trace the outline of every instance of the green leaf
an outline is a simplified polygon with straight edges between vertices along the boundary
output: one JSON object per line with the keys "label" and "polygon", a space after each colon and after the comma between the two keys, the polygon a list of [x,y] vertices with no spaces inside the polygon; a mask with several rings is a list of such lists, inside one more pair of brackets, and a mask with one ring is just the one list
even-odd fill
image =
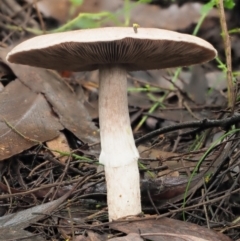
{"label": "green leaf", "polygon": [[235,4],[234,0],[224,0],[224,7],[227,9],[232,9],[235,5]]}
{"label": "green leaf", "polygon": [[84,0],[70,0],[70,1],[73,5],[77,5],[78,6],[82,4]]}
{"label": "green leaf", "polygon": [[[201,14],[203,14],[207,15],[212,8],[220,1],[218,0],[210,0],[210,1],[202,6],[201,10]],[[235,5],[235,1],[233,0],[224,0],[223,3],[224,3],[224,7],[227,9],[232,9]]]}
{"label": "green leaf", "polygon": [[151,3],[153,1],[151,0],[138,0],[138,3]]}
{"label": "green leaf", "polygon": [[103,21],[109,19],[107,20],[117,21],[115,15],[109,12],[102,12],[98,13],[81,13],[75,18],[71,20],[62,26],[52,31],[53,32],[61,32],[79,28],[96,28],[101,26],[102,22]]}
{"label": "green leaf", "polygon": [[215,6],[216,0],[212,0],[202,6],[201,10],[201,14],[203,15],[207,15],[211,9]]}

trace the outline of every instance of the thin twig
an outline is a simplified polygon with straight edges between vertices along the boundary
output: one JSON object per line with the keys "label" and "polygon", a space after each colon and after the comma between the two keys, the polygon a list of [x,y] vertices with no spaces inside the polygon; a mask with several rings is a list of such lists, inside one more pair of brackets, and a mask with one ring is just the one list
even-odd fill
{"label": "thin twig", "polygon": [[159,216],[160,214],[153,200],[152,199],[151,195],[149,190],[147,190],[147,193],[150,201],[154,209]]}
{"label": "thin twig", "polygon": [[135,140],[135,143],[138,145],[144,142],[145,141],[162,134],[174,131],[181,129],[192,128],[197,128],[202,131],[202,130],[214,127],[222,127],[223,129],[228,127],[240,121],[240,115],[238,114],[235,115],[231,117],[219,120],[214,120],[204,119],[200,121],[185,122],[185,123],[178,124],[171,126],[161,128],[147,134]]}
{"label": "thin twig", "polygon": [[217,6],[219,11],[221,28],[222,30],[222,34],[224,45],[226,60],[227,68],[227,72],[228,92],[228,104],[232,111],[232,113],[234,109],[235,97],[235,93],[234,89],[232,72],[231,47],[231,43],[230,39],[226,22],[225,12],[224,9],[224,5],[223,0],[218,0],[217,2]]}
{"label": "thin twig", "polygon": [[[12,194],[10,186],[5,176],[3,176],[4,182],[5,182],[8,189],[8,191],[11,195]],[[9,211],[10,211],[12,207],[13,199],[12,197],[9,197],[10,201],[9,206]]]}
{"label": "thin twig", "polygon": [[42,15],[39,10],[38,6],[37,1],[33,1],[35,2],[33,4],[36,10],[37,15],[41,26],[41,28],[44,34],[46,33],[46,30],[45,25],[43,20]]}
{"label": "thin twig", "polygon": [[72,235],[72,239],[75,240],[74,223],[74,222],[73,218],[71,214],[71,210],[70,207],[71,205],[69,199],[67,202],[67,211],[69,216],[71,231]]}
{"label": "thin twig", "polygon": [[[209,219],[206,205],[205,203],[203,206],[206,218],[207,226],[209,230],[210,228]],[[204,189],[201,189],[202,196],[204,196]]]}

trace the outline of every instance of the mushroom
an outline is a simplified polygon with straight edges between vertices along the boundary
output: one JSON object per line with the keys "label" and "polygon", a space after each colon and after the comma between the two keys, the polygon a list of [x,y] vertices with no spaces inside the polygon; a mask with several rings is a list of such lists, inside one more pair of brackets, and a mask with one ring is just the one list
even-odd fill
{"label": "mushroom", "polygon": [[7,59],[10,62],[38,67],[58,70],[81,71],[89,71],[99,69],[99,79],[100,83],[99,96],[99,111],[101,146],[101,152],[99,160],[105,167],[105,173],[107,188],[107,197],[109,217],[110,221],[131,215],[138,215],[141,211],[140,184],[139,178],[138,163],[139,154],[135,144],[129,118],[127,95],[127,71],[147,70],[191,65],[205,62],[213,59],[216,55],[216,51],[211,44],[197,37],[193,36],[165,30],[150,28],[139,28],[136,33],[133,28],[127,27],[109,27],[107,28],[91,29],[51,34],[35,37],[22,43],[17,46],[8,54]]}

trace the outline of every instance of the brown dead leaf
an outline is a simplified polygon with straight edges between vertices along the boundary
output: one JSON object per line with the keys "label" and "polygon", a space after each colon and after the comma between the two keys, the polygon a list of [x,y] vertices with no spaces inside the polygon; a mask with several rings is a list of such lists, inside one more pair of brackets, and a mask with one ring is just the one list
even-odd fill
{"label": "brown dead leaf", "polygon": [[192,67],[190,82],[189,84],[184,84],[184,90],[191,99],[192,101],[193,99],[196,104],[202,105],[205,103],[207,95],[208,87],[207,81],[204,70],[203,69],[201,66],[197,65],[197,66]]}
{"label": "brown dead leaf", "polygon": [[154,241],[165,241],[169,240],[174,241],[231,241],[231,239],[221,233],[216,232],[200,226],[186,222],[181,221],[168,218],[162,218],[158,219],[146,220],[121,223],[111,223],[110,226],[112,229],[120,231],[128,234],[132,233],[136,233],[140,232],[142,237]]}
{"label": "brown dead leaf", "polygon": [[69,157],[67,156],[61,156],[62,154],[60,153],[69,153],[71,152],[70,148],[68,144],[68,142],[65,135],[64,134],[60,132],[59,136],[51,140],[46,142],[46,146],[47,145],[54,156],[59,159],[60,162],[65,163]]}
{"label": "brown dead leaf", "polygon": [[[57,5],[55,1],[44,0],[42,0],[36,3],[40,12],[46,17],[50,17],[54,18],[60,22],[60,23],[64,23],[68,21],[70,16],[71,18],[78,16],[77,15],[80,13],[97,13],[103,11],[107,11],[114,12],[118,10],[122,7],[123,3],[122,0],[100,0],[102,1],[96,0],[91,0],[83,1],[82,5],[76,6],[72,8],[69,0],[58,0],[58,4]],[[24,0],[30,3],[34,3],[34,0]],[[72,13],[72,16],[69,15]]]}
{"label": "brown dead leaf", "polygon": [[59,135],[59,130],[63,129],[63,127],[58,120],[53,114],[50,107],[44,97],[40,94],[36,94],[29,89],[18,80],[16,80],[7,85],[4,90],[0,94],[0,101],[1,105],[0,112],[0,160],[3,160],[31,147],[37,144],[54,138]]}
{"label": "brown dead leaf", "polygon": [[165,170],[158,172],[157,176],[160,177],[164,176],[165,178],[165,176],[170,177],[179,177],[180,176],[178,171],[173,171],[168,169],[166,170]]}
{"label": "brown dead leaf", "polygon": [[[84,142],[99,142],[99,134],[97,129],[90,119],[88,113],[81,102],[79,102],[74,93],[71,92],[60,77],[52,71],[35,68],[31,69],[33,67],[27,66],[22,67],[24,68],[28,68],[27,70],[21,69],[22,73],[19,73],[23,82],[33,90],[37,92],[42,92],[53,107],[54,110],[58,115],[63,126],[69,130]],[[26,76],[26,71],[31,73]]]}
{"label": "brown dead leaf", "polygon": [[107,239],[106,235],[101,235],[97,233],[92,231],[88,231],[87,234],[88,232],[88,236],[90,240],[88,241],[103,241],[107,240]]}
{"label": "brown dead leaf", "polygon": [[206,77],[208,85],[208,87],[216,90],[221,91],[225,89],[227,89],[227,82],[225,81],[226,79],[226,73],[225,73],[221,71],[213,71],[206,73]]}
{"label": "brown dead leaf", "polygon": [[0,81],[0,92],[2,92],[4,88],[4,87]]}
{"label": "brown dead leaf", "polygon": [[9,241],[17,240],[21,239],[28,240],[33,240],[40,241],[44,240],[39,236],[23,230],[25,228],[29,227],[30,224],[38,221],[43,218],[45,214],[49,214],[62,203],[64,202],[64,201],[67,197],[68,193],[65,194],[65,195],[58,199],[54,201],[36,206],[33,207],[13,214],[9,214],[0,218],[0,240]]}
{"label": "brown dead leaf", "polygon": [[17,240],[32,241],[32,240],[37,241],[45,241],[45,239],[38,235],[36,237],[36,235],[29,232],[21,229],[16,229],[11,227],[6,227],[1,230],[0,228],[0,240],[5,241],[13,241]]}
{"label": "brown dead leaf", "polygon": [[98,130],[94,124],[91,120],[89,115],[87,111],[82,102],[79,101],[76,96],[63,80],[56,72],[44,69],[27,66],[12,64],[7,63],[5,59],[7,52],[11,49],[0,51],[0,57],[4,63],[9,65],[16,76],[27,86],[34,92],[39,93],[43,93],[47,100],[52,106],[54,111],[58,116],[62,125],[69,130],[75,135],[83,142],[94,142],[94,143],[99,141],[99,134]]}
{"label": "brown dead leaf", "polygon": [[92,231],[87,231],[88,237],[84,236],[85,235],[81,235],[75,236],[76,237],[72,240],[75,241],[103,241],[108,240],[108,239],[105,234],[103,234],[101,235]]}
{"label": "brown dead leaf", "polygon": [[[167,8],[162,8],[156,5],[140,4],[132,9],[131,14],[131,18],[132,22],[136,22],[142,27],[153,27],[166,29],[170,30],[174,30],[185,29],[190,25],[198,22],[201,14],[201,9],[202,5],[199,3],[186,3],[180,7],[176,4],[172,4]],[[217,16],[217,11],[213,9],[208,16]]]}
{"label": "brown dead leaf", "polygon": [[141,157],[148,158],[156,158],[161,160],[164,159],[178,156],[180,154],[169,152],[163,151],[158,148],[150,148],[146,146],[142,145],[139,145],[138,148],[139,153],[140,151]]}
{"label": "brown dead leaf", "polygon": [[126,236],[117,238],[108,239],[110,240],[113,241],[143,241],[143,240],[140,236],[139,234],[135,233],[130,233]]}
{"label": "brown dead leaf", "polygon": [[74,241],[90,241],[89,237],[87,237],[83,235],[76,235],[73,240]]}
{"label": "brown dead leaf", "polygon": [[[144,27],[153,27],[166,29],[173,30],[185,29],[190,25],[198,22],[201,15],[201,9],[202,5],[199,3],[186,3],[180,7],[178,4],[172,4],[167,8],[162,8],[156,5],[144,4],[139,4],[134,6],[131,10],[131,23],[137,23]],[[70,14],[71,10],[71,5],[68,0],[57,0],[60,2],[56,5],[54,1],[42,0],[37,3],[39,9],[45,17],[52,17],[56,19],[61,23],[66,23],[70,18],[76,17],[80,13],[98,13],[102,11],[108,11],[114,13],[119,12],[118,16],[119,20],[123,22],[123,0],[100,0],[91,0],[83,1],[82,5],[74,7],[73,15],[71,17]],[[213,9],[208,16],[218,16],[217,10]],[[108,22],[104,24],[109,27],[115,23]],[[33,0],[24,0],[28,2],[33,2]]]}
{"label": "brown dead leaf", "polygon": [[[69,0],[58,0],[56,5],[56,1],[42,0],[37,2],[37,6],[39,11],[46,17],[51,17],[56,19],[60,22],[64,22],[67,21],[70,9],[70,5],[71,5]],[[27,1],[29,3],[34,3],[34,0],[24,0]]]}
{"label": "brown dead leaf", "polygon": [[[194,113],[194,117],[188,110],[180,109],[170,109],[172,110],[166,109],[160,109],[160,108],[156,110],[152,116],[156,118],[161,119],[177,122],[182,121],[180,122],[194,121],[197,119],[203,119],[211,116],[210,113],[211,115],[210,111],[206,110],[205,113],[197,111],[191,111]],[[191,105],[190,108],[191,110]]]}
{"label": "brown dead leaf", "polygon": [[[143,27],[154,27],[172,30],[185,29],[190,25],[198,22],[201,15],[201,9],[202,5],[199,3],[187,3],[179,7],[178,4],[172,4],[167,8],[162,8],[157,5],[143,4],[139,4],[134,6],[131,10],[131,23],[139,23]],[[114,13],[123,11],[124,4],[122,0],[100,0],[88,0],[83,2],[83,4],[77,7],[75,7],[73,16],[76,16],[80,13],[97,13],[103,11],[108,11]],[[67,5],[66,0],[61,0],[61,5],[66,5],[60,9],[59,6],[57,10],[55,4],[50,4],[48,0],[44,0],[46,6],[44,10],[46,16],[56,16],[56,18],[62,22],[67,21],[67,16],[69,16],[70,8],[70,4]],[[213,9],[209,14],[209,16],[218,16],[217,10]],[[120,21],[124,21],[122,17],[124,15],[119,13],[118,17]],[[107,22],[106,25],[113,25],[113,23]],[[42,6],[43,4],[40,0],[39,6],[41,2]],[[49,10],[50,9],[52,14],[50,14]],[[65,16],[65,21],[64,20],[63,16]]]}

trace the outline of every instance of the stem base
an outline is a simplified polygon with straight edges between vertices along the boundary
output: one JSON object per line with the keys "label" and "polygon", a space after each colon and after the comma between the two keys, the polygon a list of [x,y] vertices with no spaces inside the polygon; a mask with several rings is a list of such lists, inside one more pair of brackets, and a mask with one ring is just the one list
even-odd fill
{"label": "stem base", "polygon": [[126,166],[118,167],[109,167],[105,166],[105,174],[107,186],[108,203],[109,221],[113,221],[126,216],[135,215],[139,214],[141,212],[140,195],[140,187],[138,166],[137,161],[135,161]]}

